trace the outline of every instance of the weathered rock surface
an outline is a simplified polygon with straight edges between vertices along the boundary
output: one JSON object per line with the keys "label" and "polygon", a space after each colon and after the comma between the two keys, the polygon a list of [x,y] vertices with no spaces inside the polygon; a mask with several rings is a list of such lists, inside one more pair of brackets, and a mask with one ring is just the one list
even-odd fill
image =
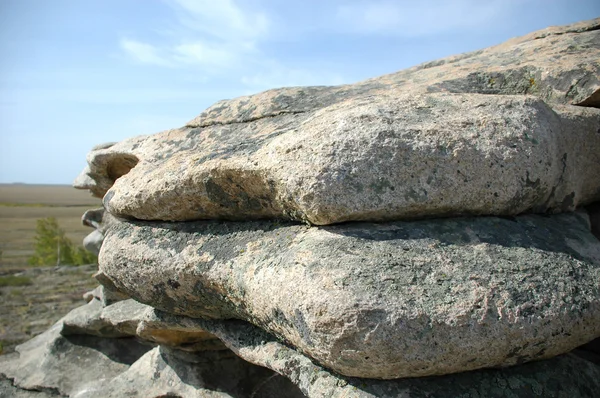
{"label": "weathered rock surface", "polygon": [[183,325],[179,325],[175,322],[167,324],[156,319],[153,308],[130,299],[104,306],[100,300],[94,299],[86,305],[72,311],[61,320],[63,324],[61,334],[66,336],[71,335],[84,334],[108,338],[129,337],[137,337],[146,341],[168,347],[174,347],[183,351],[199,351],[222,350],[227,349],[220,340],[211,334],[196,328],[191,329]]}
{"label": "weathered rock surface", "polygon": [[[270,336],[254,326],[238,321],[215,321],[188,319],[187,325],[193,324],[220,337],[228,347],[241,357],[252,363],[270,368],[287,377],[302,390],[307,397],[398,397],[415,398],[434,397],[438,398],[471,397],[496,397],[529,398],[534,396],[547,397],[595,397],[600,386],[600,367],[570,354],[543,361],[533,362],[503,369],[487,369],[443,376],[392,380],[379,380],[344,377],[323,368],[296,351],[276,341]],[[157,312],[156,317],[167,319],[182,318]],[[177,323],[187,323],[181,320]]]}
{"label": "weathered rock surface", "polygon": [[[60,321],[50,330],[17,348],[18,354],[0,358],[0,393],[9,392],[11,397],[66,396],[81,398],[134,397],[279,397],[283,390],[290,397],[303,397],[302,393],[286,378],[264,367],[256,366],[236,356],[230,351],[208,351],[192,354],[181,351],[141,344],[131,338],[120,339],[102,338],[85,335],[73,335],[63,336],[59,333],[62,326]],[[89,305],[83,311],[89,311]]]}
{"label": "weathered rock surface", "polygon": [[[101,285],[92,290],[84,293],[83,298],[88,303],[95,299],[101,301],[103,306],[107,306],[119,301],[125,300],[129,298],[129,297],[115,290],[111,290],[105,286]],[[103,282],[112,287],[108,279],[100,277]],[[98,276],[99,272],[93,275]]]}
{"label": "weathered rock surface", "polygon": [[97,148],[88,157],[89,166],[74,184],[104,198],[105,207],[114,215],[147,220],[286,218],[322,225],[352,220],[390,220],[428,216],[482,215],[514,215],[526,211],[540,212],[573,210],[577,205],[600,200],[600,135],[596,134],[600,126],[600,83],[600,20],[540,32],[488,49],[425,64],[407,70],[352,85],[280,89],[215,104],[184,127]]}
{"label": "weathered rock surface", "polygon": [[279,398],[284,392],[286,397],[295,398],[304,396],[297,387],[286,378],[266,368],[253,365],[236,356],[231,351],[225,352],[221,351],[192,355],[157,347],[139,360],[125,372],[106,383],[101,382],[88,387],[85,393],[79,394],[76,398],[141,397],[168,397],[172,396],[185,397],[266,397]]}
{"label": "weathered rock surface", "polygon": [[98,255],[104,239],[104,232],[115,218],[102,208],[97,209],[93,209],[86,211],[82,217],[82,223],[87,226],[94,228],[94,231],[84,238],[83,245],[85,249],[97,255]]}
{"label": "weathered rock surface", "polygon": [[100,252],[100,268],[95,277],[104,286],[84,295],[88,304],[71,312],[50,330],[18,348],[18,354],[0,359],[0,393],[28,397],[34,393],[83,397],[279,397],[399,397],[531,397],[592,397],[600,388],[598,345],[600,334],[600,245],[598,229],[600,186],[600,19],[562,27],[550,28],[483,50],[448,58],[351,85],[279,89],[217,103],[182,128],[97,146],[88,157],[88,166],[74,184],[102,198],[105,208],[86,212],[82,222],[96,229],[85,241],[87,249]]}
{"label": "weathered rock surface", "polygon": [[46,391],[71,396],[75,396],[84,389],[85,384],[95,381],[111,379],[125,371],[147,351],[153,347],[141,344],[132,338],[120,339],[105,339],[83,335],[63,336],[59,333],[62,327],[60,321],[47,331],[31,340],[17,347],[18,357],[14,354],[7,358],[2,357],[0,364],[0,373],[22,389]]}
{"label": "weathered rock surface", "polygon": [[192,317],[239,318],[264,328],[329,368],[351,377],[392,378],[445,374],[492,366],[505,366],[561,354],[600,335],[600,242],[589,232],[589,221],[585,212],[547,216],[520,216],[512,219],[487,217],[387,223],[354,223],[320,228],[266,221],[257,222],[117,223],[108,231],[100,258],[101,271],[122,291],[155,308]]}
{"label": "weathered rock surface", "polygon": [[[600,386],[600,367],[580,358],[570,355],[503,369],[488,369],[450,375],[415,379],[381,380],[345,377],[321,367],[305,356],[278,341],[273,336],[250,324],[239,320],[212,320],[173,315],[146,307],[145,322],[172,330],[209,333],[219,338],[231,350],[211,351],[191,353],[159,346],[153,348],[124,339],[101,338],[82,335],[60,336],[61,322],[44,334],[19,348],[20,354],[0,357],[0,396],[29,398],[61,395],[82,398],[103,397],[224,397],[400,397],[417,398],[424,397],[453,398],[458,396],[521,397],[541,396],[546,397],[593,397]],[[79,317],[86,312],[92,315],[95,311],[89,304],[66,316],[63,321]],[[81,333],[95,332],[93,324],[90,330],[81,329]],[[133,313],[130,322],[136,322],[139,316]],[[122,302],[112,305],[120,307]]]}

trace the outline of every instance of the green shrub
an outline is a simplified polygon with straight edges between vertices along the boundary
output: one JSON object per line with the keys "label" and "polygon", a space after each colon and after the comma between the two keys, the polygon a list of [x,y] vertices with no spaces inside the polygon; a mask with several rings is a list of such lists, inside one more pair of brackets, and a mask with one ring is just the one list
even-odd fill
{"label": "green shrub", "polygon": [[30,265],[59,265],[63,264],[76,265],[88,264],[97,262],[97,257],[83,248],[75,246],[65,235],[65,231],[60,228],[57,221],[54,217],[51,217],[37,220],[35,243],[35,253],[28,261]]}

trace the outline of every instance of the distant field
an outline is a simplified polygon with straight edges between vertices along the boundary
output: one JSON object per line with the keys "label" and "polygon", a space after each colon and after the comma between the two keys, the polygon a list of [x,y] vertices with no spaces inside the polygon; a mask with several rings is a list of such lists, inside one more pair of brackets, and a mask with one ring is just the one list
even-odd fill
{"label": "distant field", "polygon": [[81,216],[88,209],[100,207],[101,203],[100,199],[92,198],[88,192],[78,190],[66,185],[40,185],[0,184],[0,249],[3,253],[0,262],[0,272],[4,273],[8,271],[21,268],[27,264],[27,258],[33,254],[33,249],[36,224],[36,220],[47,217],[56,217],[61,228],[67,232],[67,236],[75,243],[80,245],[84,237],[91,232],[91,228],[83,226],[81,222]]}

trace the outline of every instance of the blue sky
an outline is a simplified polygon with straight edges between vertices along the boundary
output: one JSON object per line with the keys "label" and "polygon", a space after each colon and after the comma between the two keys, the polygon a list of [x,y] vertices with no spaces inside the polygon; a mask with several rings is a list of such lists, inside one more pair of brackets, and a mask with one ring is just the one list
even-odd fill
{"label": "blue sky", "polygon": [[596,0],[423,0],[419,1],[365,0],[297,1],[281,0],[0,0],[0,183],[22,182],[70,184],[85,164],[85,155],[93,145],[180,126],[220,99],[231,98],[281,86],[342,84],[354,82],[399,70],[423,62],[500,43],[510,38],[552,25],[560,25],[600,16],[600,2]]}

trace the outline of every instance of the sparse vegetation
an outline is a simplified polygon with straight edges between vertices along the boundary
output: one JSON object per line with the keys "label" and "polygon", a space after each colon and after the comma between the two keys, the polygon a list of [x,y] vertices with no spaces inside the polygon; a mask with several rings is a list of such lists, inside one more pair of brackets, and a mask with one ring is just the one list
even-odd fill
{"label": "sparse vegetation", "polygon": [[32,282],[30,278],[22,276],[9,275],[7,276],[0,276],[0,287],[11,286],[21,286],[30,285]]}
{"label": "sparse vegetation", "polygon": [[[65,236],[71,244],[75,258],[89,256],[80,245],[85,236],[91,232],[91,228],[83,225],[80,218],[87,209],[101,207],[100,199],[90,197],[88,192],[76,190],[68,186],[0,184],[0,248],[2,252],[0,262],[0,325],[0,342],[4,355],[13,352],[15,346],[42,332],[72,309],[83,304],[82,295],[95,287],[97,283],[91,276],[96,269],[95,265],[75,267],[64,267],[59,270],[53,268],[28,266],[28,259],[36,254],[35,248],[38,220],[53,217]],[[56,256],[47,264],[56,266]],[[75,263],[87,262],[76,259]],[[60,264],[67,264],[63,258]]]}
{"label": "sparse vegetation", "polygon": [[53,217],[48,217],[37,221],[35,241],[35,254],[27,260],[30,265],[59,265],[63,264],[76,265],[95,263],[97,259],[95,255],[85,250],[83,247],[75,246],[69,238],[67,238],[64,230],[59,227],[57,220]]}
{"label": "sparse vegetation", "polygon": [[22,185],[0,184],[0,248],[3,252],[0,265],[2,274],[13,274],[27,268],[28,259],[35,254],[34,250],[37,220],[48,217],[55,217],[60,227],[66,232],[66,236],[77,246],[81,246],[82,239],[92,231],[90,227],[82,225],[81,216],[87,209],[101,207],[100,199],[91,197],[88,192],[77,190],[67,186]]}

